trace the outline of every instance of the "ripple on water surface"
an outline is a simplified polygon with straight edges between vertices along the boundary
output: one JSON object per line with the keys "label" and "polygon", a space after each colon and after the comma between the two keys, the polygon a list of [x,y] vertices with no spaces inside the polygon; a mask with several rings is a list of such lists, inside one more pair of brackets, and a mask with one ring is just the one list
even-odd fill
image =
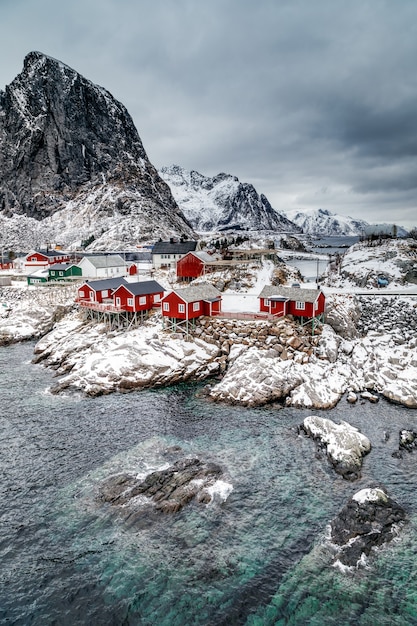
{"label": "ripple on water surface", "polygon": [[[322,415],[338,420],[347,419],[369,437],[374,448],[364,461],[363,476],[355,485],[335,475],[323,455],[318,455],[313,442],[297,434],[296,427],[310,411],[271,408],[252,410],[210,404],[194,396],[194,386],[90,399],[49,396],[43,392],[51,382],[50,372],[28,363],[31,348],[26,344],[0,350],[0,364],[3,374],[0,381],[1,468],[3,474],[0,505],[1,536],[0,541],[0,624],[154,624],[171,626],[189,624],[417,624],[415,588],[417,541],[415,514],[417,508],[415,455],[393,458],[400,428],[413,426],[417,413],[384,402],[351,406],[344,403]],[[170,459],[165,450],[178,447],[183,453],[218,463],[223,468],[225,484],[233,485],[207,505],[192,503],[176,515],[120,515],[96,501],[100,483],[111,474],[128,470],[141,474],[166,466]],[[382,483],[394,498],[408,509],[411,521],[399,538],[356,574],[344,574],[332,567],[324,539],[327,525],[351,494],[372,482]]]}

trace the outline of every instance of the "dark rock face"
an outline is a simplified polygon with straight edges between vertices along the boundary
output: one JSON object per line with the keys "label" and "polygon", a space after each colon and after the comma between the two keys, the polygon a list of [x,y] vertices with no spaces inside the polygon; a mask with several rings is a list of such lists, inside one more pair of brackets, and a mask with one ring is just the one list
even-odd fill
{"label": "dark rock face", "polygon": [[196,458],[179,460],[167,469],[151,473],[142,481],[129,474],[122,474],[110,477],[102,487],[100,493],[100,499],[115,506],[125,504],[140,495],[145,496],[152,502],[156,511],[167,513],[173,513],[178,511],[195,498],[198,502],[207,503],[212,499],[207,488],[223,475],[221,468],[213,463],[205,463]]}
{"label": "dark rock face", "polygon": [[150,162],[131,118],[124,106],[103,88],[95,85],[61,62],[37,52],[32,52],[25,57],[23,70],[0,95],[0,210],[6,217],[19,213],[40,220],[63,208],[69,200],[74,200],[79,192],[93,191],[97,186],[110,185],[124,189],[126,195],[114,200],[115,208],[121,215],[129,214],[133,202],[140,202],[146,210],[157,207],[179,232],[189,235],[192,231],[179,211],[169,189]]}
{"label": "dark rock face", "polygon": [[344,565],[351,567],[356,566],[361,559],[363,554],[368,557],[373,548],[380,546],[392,540],[397,534],[398,524],[405,521],[407,516],[403,508],[393,500],[380,488],[362,489],[354,495],[331,523],[331,542],[337,546],[336,558]]}

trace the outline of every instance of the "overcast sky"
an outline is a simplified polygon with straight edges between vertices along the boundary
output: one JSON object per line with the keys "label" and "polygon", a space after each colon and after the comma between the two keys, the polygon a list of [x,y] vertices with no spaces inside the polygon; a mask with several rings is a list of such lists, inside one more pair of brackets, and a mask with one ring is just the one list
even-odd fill
{"label": "overcast sky", "polygon": [[275,209],[320,208],[374,222],[393,222],[407,226],[417,225],[417,0],[168,0],[0,0],[0,89],[4,89],[22,69],[25,55],[35,49],[61,60],[97,84],[102,85],[129,109],[150,160],[157,168],[175,163],[210,176],[223,171],[238,176],[241,181],[254,183],[257,191],[266,195]]}

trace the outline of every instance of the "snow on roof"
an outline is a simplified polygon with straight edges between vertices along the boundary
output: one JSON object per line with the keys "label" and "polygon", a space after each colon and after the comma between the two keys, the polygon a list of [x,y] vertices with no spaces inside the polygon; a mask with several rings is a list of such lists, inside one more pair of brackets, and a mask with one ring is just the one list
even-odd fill
{"label": "snow on roof", "polygon": [[125,266],[126,264],[123,258],[119,255],[99,255],[95,256],[84,256],[81,262],[87,259],[95,268],[118,267]]}
{"label": "snow on roof", "polygon": [[221,292],[212,285],[208,283],[199,283],[201,284],[194,285],[181,289],[173,290],[180,298],[187,302],[193,302],[201,300],[206,300],[206,301],[218,299],[221,296]]}
{"label": "snow on roof", "polygon": [[87,281],[83,285],[87,284],[92,289],[95,291],[101,291],[107,289],[116,289],[123,284],[128,284],[124,277],[115,277],[111,278],[93,281]]}
{"label": "snow on roof", "polygon": [[204,251],[190,251],[190,252],[186,254],[191,254],[193,255],[199,259],[204,263],[212,263],[218,260],[218,256],[215,256],[208,253]]}
{"label": "snow on roof", "polygon": [[280,299],[282,298],[294,301],[305,302],[315,302],[320,294],[320,290],[314,289],[305,289],[298,287],[288,287],[279,285],[275,286],[271,285],[265,285],[258,297],[260,298],[275,299]]}
{"label": "snow on roof", "polygon": [[163,293],[165,290],[157,281],[151,280],[149,281],[144,281],[120,285],[119,287],[123,286],[133,295],[144,295],[158,293]]}

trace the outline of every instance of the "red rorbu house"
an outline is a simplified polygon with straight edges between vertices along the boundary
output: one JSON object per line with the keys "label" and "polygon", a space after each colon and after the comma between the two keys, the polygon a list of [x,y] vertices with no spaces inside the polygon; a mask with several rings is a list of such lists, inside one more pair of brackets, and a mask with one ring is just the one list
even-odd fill
{"label": "red rorbu house", "polygon": [[76,301],[83,306],[87,306],[87,308],[90,304],[92,309],[94,304],[104,304],[113,305],[113,294],[116,289],[127,282],[123,277],[115,277],[101,280],[86,282],[78,288],[78,296]]}
{"label": "red rorbu house", "polygon": [[191,280],[200,277],[206,273],[206,266],[215,260],[213,256],[203,251],[190,251],[177,261],[176,266],[176,272],[177,278],[184,280]]}
{"label": "red rorbu house", "polygon": [[291,287],[266,285],[263,289],[259,296],[260,302],[260,311],[269,313],[278,317],[291,314],[296,317],[306,318],[308,320],[318,319],[323,322],[325,306],[325,297],[322,291],[315,289],[303,289],[299,287]]}
{"label": "red rorbu house", "polygon": [[70,263],[70,255],[65,253],[61,251],[53,250],[43,251],[37,250],[39,251],[33,251],[26,255],[25,260],[25,266],[28,270],[34,267],[40,268],[43,267],[47,267],[54,264],[61,263]]}
{"label": "red rorbu house", "polygon": [[164,288],[154,280],[122,284],[113,292],[113,298],[115,306],[127,312],[136,312],[147,311],[154,307],[160,306],[161,300],[164,293]]}
{"label": "red rorbu house", "polygon": [[208,283],[200,283],[200,284],[172,291],[161,299],[163,319],[167,321],[170,328],[174,330],[179,326],[185,325],[188,332],[190,322],[194,325],[195,318],[214,315],[221,311],[221,293],[215,287]]}

